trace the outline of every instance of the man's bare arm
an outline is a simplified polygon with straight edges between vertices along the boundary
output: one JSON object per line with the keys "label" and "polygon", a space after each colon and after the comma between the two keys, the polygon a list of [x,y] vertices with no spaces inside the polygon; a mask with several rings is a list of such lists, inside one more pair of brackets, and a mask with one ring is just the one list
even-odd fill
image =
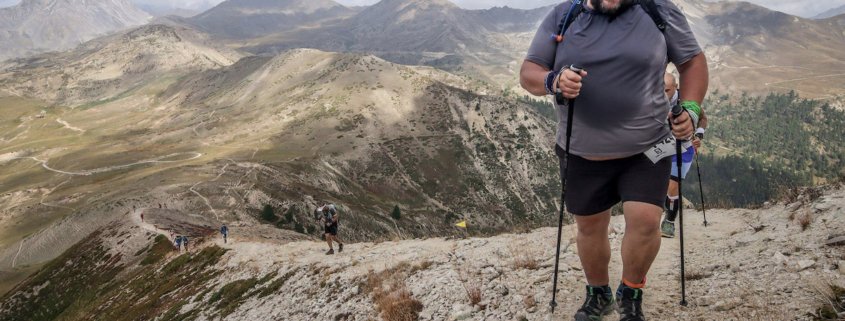
{"label": "man's bare arm", "polygon": [[528,60],[525,60],[521,66],[520,77],[520,83],[523,88],[533,95],[538,96],[542,96],[546,95],[545,80],[550,70],[538,64]]}
{"label": "man's bare arm", "polygon": [[678,70],[680,75],[681,94],[680,101],[686,101],[690,100],[695,101],[701,106],[709,86],[709,72],[706,58],[703,52],[697,55],[682,65],[678,66]]}

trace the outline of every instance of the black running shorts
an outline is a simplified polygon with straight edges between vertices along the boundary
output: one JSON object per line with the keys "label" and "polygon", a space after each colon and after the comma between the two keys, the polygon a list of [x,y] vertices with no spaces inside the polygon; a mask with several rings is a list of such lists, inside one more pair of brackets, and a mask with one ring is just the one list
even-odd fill
{"label": "black running shorts", "polygon": [[[670,174],[671,158],[667,157],[654,164],[644,153],[626,158],[603,161],[591,161],[575,155],[569,155],[569,170],[566,185],[566,209],[574,215],[587,216],[601,213],[611,208],[618,203],[632,201],[652,204],[660,207],[664,206]],[[561,178],[562,182],[566,162],[564,158],[565,152],[559,145],[555,149],[559,159]]]}
{"label": "black running shorts", "polygon": [[325,226],[325,228],[324,230],[326,234],[328,234],[336,236],[338,232],[338,224],[336,223],[334,224]]}

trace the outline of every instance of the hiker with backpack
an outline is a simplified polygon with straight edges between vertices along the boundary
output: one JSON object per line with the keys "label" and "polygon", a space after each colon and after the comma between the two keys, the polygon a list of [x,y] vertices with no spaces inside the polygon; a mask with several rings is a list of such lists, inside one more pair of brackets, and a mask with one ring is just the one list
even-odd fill
{"label": "hiker with backpack", "polygon": [[182,251],[182,246],[183,238],[181,235],[177,235],[174,241],[175,248],[181,253]]}
{"label": "hiker with backpack", "polygon": [[224,240],[224,244],[227,243],[228,232],[228,228],[225,224],[221,227],[220,231],[222,235]]}
{"label": "hiker with backpack", "polygon": [[[697,154],[701,147],[701,145],[707,125],[707,117],[703,110],[702,110],[696,131],[691,143],[691,148],[688,148],[682,155],[682,169],[680,175],[678,174],[676,158],[672,158],[672,162],[670,178],[665,204],[665,209],[666,213],[661,225],[661,236],[668,238],[674,238],[675,234],[675,221],[682,202],[679,198],[679,188],[678,181],[686,178],[688,173],[691,168]],[[675,77],[670,73],[666,73],[664,78],[665,80],[665,94],[670,100],[670,105],[674,106],[677,102],[679,95],[678,85]]]}
{"label": "hiker with backpack", "polygon": [[[682,12],[670,0],[571,0],[555,6],[541,24],[531,44],[520,73],[521,85],[533,95],[553,95],[559,118],[556,150],[561,168],[562,196],[566,210],[573,215],[576,224],[578,253],[586,279],[586,299],[574,316],[575,320],[599,320],[616,309],[623,321],[645,320],[642,303],[647,273],[659,250],[661,239],[659,229],[676,138],[686,140],[692,137],[708,85],[708,72],[706,59]],[[615,299],[610,286],[608,267],[611,253],[607,230],[610,220],[610,208],[622,201],[626,228],[621,248],[623,268]],[[682,110],[668,114],[663,78],[668,61],[678,67],[684,89],[680,96]],[[555,278],[551,305],[554,310],[557,283]],[[558,226],[564,221],[562,203]],[[559,229],[557,257],[559,254],[561,229]]]}
{"label": "hiker with backpack", "polygon": [[334,204],[326,203],[326,204],[315,209],[315,217],[318,222],[321,222],[324,227],[324,233],[325,239],[329,247],[329,251],[326,252],[326,255],[331,255],[335,253],[333,247],[333,242],[338,242],[338,252],[343,252],[344,245],[337,235],[338,233],[338,213]]}

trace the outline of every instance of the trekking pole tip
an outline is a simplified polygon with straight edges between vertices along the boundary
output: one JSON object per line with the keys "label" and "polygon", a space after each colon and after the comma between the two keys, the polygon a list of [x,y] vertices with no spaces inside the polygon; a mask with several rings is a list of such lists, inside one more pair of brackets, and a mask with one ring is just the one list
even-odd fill
{"label": "trekking pole tip", "polygon": [[685,307],[688,306],[688,302],[686,300],[682,300],[680,303],[680,305]]}
{"label": "trekking pole tip", "polygon": [[554,313],[555,309],[557,305],[557,304],[553,299],[549,304],[551,312]]}

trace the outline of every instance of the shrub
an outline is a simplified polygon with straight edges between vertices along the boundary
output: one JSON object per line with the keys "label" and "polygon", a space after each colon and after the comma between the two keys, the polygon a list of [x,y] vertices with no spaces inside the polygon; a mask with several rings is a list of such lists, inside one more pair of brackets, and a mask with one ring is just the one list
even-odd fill
{"label": "shrub", "polygon": [[266,205],[265,205],[261,213],[261,218],[266,221],[270,222],[274,222],[278,219],[272,206],[268,204]]}
{"label": "shrub", "polygon": [[401,211],[397,204],[395,206],[391,214],[391,217],[395,220],[400,220],[401,218]]}

